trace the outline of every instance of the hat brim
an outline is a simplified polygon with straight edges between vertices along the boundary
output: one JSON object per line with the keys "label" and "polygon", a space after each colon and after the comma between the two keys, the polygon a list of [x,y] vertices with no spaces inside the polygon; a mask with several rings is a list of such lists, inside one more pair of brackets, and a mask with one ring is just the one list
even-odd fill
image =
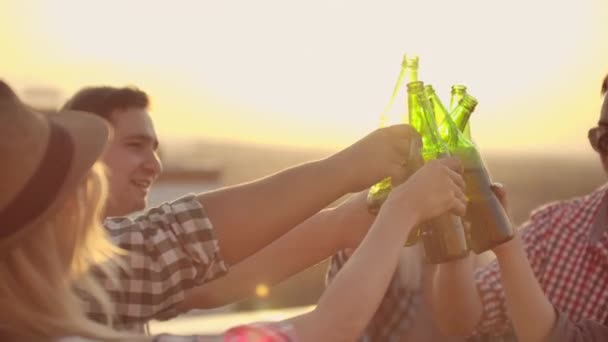
{"label": "hat brim", "polygon": [[111,128],[108,122],[104,119],[96,115],[87,112],[66,110],[49,116],[50,120],[65,129],[71,137],[74,145],[74,152],[72,164],[68,173],[64,187],[73,187],[83,180],[93,165],[102,155],[111,136]]}
{"label": "hat brim", "polygon": [[102,155],[111,136],[111,128],[108,122],[104,119],[96,115],[87,112],[66,110],[57,113],[45,115],[47,119],[61,127],[66,131],[71,138],[73,147],[73,154],[69,168],[63,183],[56,195],[53,201],[46,209],[20,229],[20,231],[3,240],[2,245],[6,247],[31,232],[32,228],[39,225],[57,213],[64,205],[66,199],[79,185],[86,177],[94,164]]}

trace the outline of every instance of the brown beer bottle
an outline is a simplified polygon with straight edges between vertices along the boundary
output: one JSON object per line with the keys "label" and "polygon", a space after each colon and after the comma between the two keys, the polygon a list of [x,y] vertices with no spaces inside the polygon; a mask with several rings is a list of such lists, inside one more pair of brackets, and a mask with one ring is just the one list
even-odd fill
{"label": "brown beer bottle", "polygon": [[[431,264],[443,263],[462,258],[468,255],[468,250],[465,232],[461,218],[455,215],[446,213],[424,224],[421,235],[426,257]],[[450,156],[448,148],[438,132],[433,110],[421,81],[407,83],[408,98],[409,124],[418,131],[422,138],[422,158],[426,161]]]}
{"label": "brown beer bottle", "polygon": [[489,250],[511,239],[514,233],[510,219],[497,198],[492,191],[490,176],[476,147],[460,130],[453,121],[451,117],[469,117],[474,110],[478,102],[474,97],[465,94],[459,104],[454,110],[451,116],[447,116],[444,122],[448,131],[446,142],[451,153],[462,161],[464,168],[464,175],[466,186],[466,194],[468,201],[465,219],[468,224],[467,235],[469,248],[478,254]]}

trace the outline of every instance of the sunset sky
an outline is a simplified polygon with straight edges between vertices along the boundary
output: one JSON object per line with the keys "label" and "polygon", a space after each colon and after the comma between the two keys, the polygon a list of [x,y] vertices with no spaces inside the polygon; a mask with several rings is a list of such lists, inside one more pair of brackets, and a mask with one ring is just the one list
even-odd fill
{"label": "sunset sky", "polygon": [[148,92],[153,100],[152,111],[159,134],[165,143],[178,138],[206,138],[292,146],[321,147],[345,146],[378,126],[380,112],[387,102],[396,79],[403,52],[420,56],[420,79],[434,86],[447,103],[450,84],[463,82],[480,102],[472,121],[473,136],[483,150],[554,151],[589,154],[585,131],[597,121],[600,82],[608,69],[608,2],[604,0],[557,0],[367,1],[317,0],[297,1],[275,0],[238,1],[32,0],[1,0],[0,5],[0,68],[2,77],[20,91],[30,87],[54,87],[61,91],[60,102],[84,85],[136,85]]}

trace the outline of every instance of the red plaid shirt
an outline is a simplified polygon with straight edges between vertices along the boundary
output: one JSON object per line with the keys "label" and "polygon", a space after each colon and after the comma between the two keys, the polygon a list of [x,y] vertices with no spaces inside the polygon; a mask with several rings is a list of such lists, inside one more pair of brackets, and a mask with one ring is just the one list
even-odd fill
{"label": "red plaid shirt", "polygon": [[[608,197],[608,186],[604,186],[588,195],[566,201],[549,204],[534,211],[529,219],[520,229],[528,257],[536,276],[549,299],[557,309],[569,317],[575,323],[584,319],[604,323],[608,321],[608,228],[608,219],[598,216],[599,210],[608,210],[608,206],[600,206]],[[420,307],[420,292],[407,289],[394,277],[374,317],[361,337],[360,341],[400,341],[411,327]],[[495,260],[487,266],[478,270],[475,275],[478,288],[483,305],[483,315],[475,333],[485,335],[480,339],[471,338],[471,341],[485,340],[495,340],[488,335],[501,335],[510,336],[510,324],[498,266]],[[340,253],[332,258],[328,274],[328,280],[332,278],[345,262],[346,257]],[[592,233],[596,217],[603,226],[600,237],[592,240]]]}
{"label": "red plaid shirt", "polygon": [[[608,221],[602,223],[600,238],[592,239],[593,228],[600,209],[607,210],[606,206],[601,205],[606,199],[608,192],[608,186],[604,186],[588,195],[570,200],[549,204],[533,212],[529,220],[521,227],[521,234],[531,266],[546,295],[556,308],[565,314],[574,322],[585,319],[602,323],[607,321],[608,313],[608,233],[606,226]],[[475,276],[483,306],[483,315],[477,330],[481,331],[494,334],[503,332],[510,329],[504,292],[502,287],[498,265],[495,261],[486,267],[479,270]]]}
{"label": "red plaid shirt", "polygon": [[257,323],[235,327],[227,331],[224,336],[224,342],[293,342],[297,341],[293,326],[287,322],[277,322],[273,323]]}

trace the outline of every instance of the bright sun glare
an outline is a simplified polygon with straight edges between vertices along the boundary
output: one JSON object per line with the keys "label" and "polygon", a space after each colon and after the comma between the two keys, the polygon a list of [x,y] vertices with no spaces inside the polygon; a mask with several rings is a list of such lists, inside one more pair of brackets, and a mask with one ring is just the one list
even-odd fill
{"label": "bright sun glare", "polygon": [[[606,4],[596,0],[564,1],[544,0],[484,1],[361,1],[313,0],[304,2],[264,1],[181,1],[165,2],[108,0],[101,2],[72,0],[50,1],[13,1],[1,4],[0,19],[16,29],[1,32],[0,40],[9,53],[4,62],[9,79],[26,86],[34,81],[54,85],[68,94],[85,84],[136,84],[152,94],[158,131],[165,136],[206,137],[288,145],[331,146],[348,144],[377,127],[380,113],[396,80],[402,53],[417,53],[421,58],[421,79],[434,85],[445,100],[451,83],[464,82],[481,103],[472,121],[474,138],[483,148],[583,147],[585,129],[596,120],[598,83],[607,68],[608,47],[598,46],[608,28],[600,15],[608,10]],[[29,25],[18,19],[27,16]],[[576,118],[564,119],[575,111]]]}

